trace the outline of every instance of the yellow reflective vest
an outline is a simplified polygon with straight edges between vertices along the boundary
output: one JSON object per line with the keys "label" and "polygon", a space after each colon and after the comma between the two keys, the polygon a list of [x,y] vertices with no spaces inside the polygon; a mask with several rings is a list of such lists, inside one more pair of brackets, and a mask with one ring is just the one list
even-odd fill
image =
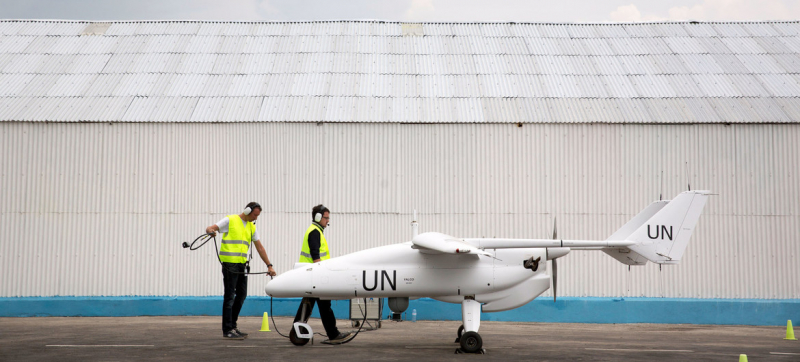
{"label": "yellow reflective vest", "polygon": [[304,235],[303,244],[300,255],[299,260],[300,263],[313,263],[314,261],[311,256],[308,241],[309,234],[314,230],[318,230],[320,235],[320,242],[319,255],[321,260],[325,260],[330,259],[330,255],[327,242],[320,226],[315,223],[313,223],[306,231]]}
{"label": "yellow reflective vest", "polygon": [[244,226],[239,215],[228,215],[229,223],[227,232],[223,234],[221,247],[220,248],[219,257],[222,262],[235,263],[246,263],[248,250],[252,240],[252,236],[256,229],[254,224],[249,221]]}

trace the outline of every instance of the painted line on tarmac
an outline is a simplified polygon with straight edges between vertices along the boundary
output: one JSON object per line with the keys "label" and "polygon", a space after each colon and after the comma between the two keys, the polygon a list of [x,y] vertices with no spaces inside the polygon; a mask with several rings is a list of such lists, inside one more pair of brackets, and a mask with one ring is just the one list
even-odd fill
{"label": "painted line on tarmac", "polygon": [[[260,345],[253,346],[249,345],[227,345],[226,348],[286,348],[295,347],[294,345],[290,346],[282,345],[278,346]],[[330,348],[334,346],[332,346],[310,346],[306,348]]]}
{"label": "painted line on tarmac", "polygon": [[[435,345],[437,346],[405,346],[406,349],[435,349],[450,348],[451,346]],[[506,346],[504,347],[498,347],[492,346],[491,349],[512,349],[513,347]],[[453,346],[456,346],[455,343]]]}
{"label": "painted line on tarmac", "polygon": [[665,352],[688,353],[694,353],[694,351],[692,350],[666,350],[644,349],[617,349],[595,348],[586,348],[586,350],[609,351],[616,351],[639,352]]}
{"label": "painted line on tarmac", "polygon": [[800,353],[794,353],[778,352],[770,352],[770,354],[779,355],[800,355]]}
{"label": "painted line on tarmac", "polygon": [[133,348],[150,347],[154,347],[154,345],[46,345],[46,347],[55,347],[78,348],[102,348],[106,347],[121,348]]}

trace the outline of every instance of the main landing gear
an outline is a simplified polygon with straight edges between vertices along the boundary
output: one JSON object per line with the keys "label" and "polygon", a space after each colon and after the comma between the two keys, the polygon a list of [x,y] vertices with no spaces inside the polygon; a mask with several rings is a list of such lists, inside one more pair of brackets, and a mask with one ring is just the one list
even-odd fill
{"label": "main landing gear", "polygon": [[478,332],[480,321],[480,303],[470,297],[466,297],[462,304],[462,319],[463,323],[459,328],[457,333],[458,337],[455,342],[460,344],[460,348],[455,349],[455,354],[464,353],[479,353],[484,355],[485,351],[482,347],[482,339]]}

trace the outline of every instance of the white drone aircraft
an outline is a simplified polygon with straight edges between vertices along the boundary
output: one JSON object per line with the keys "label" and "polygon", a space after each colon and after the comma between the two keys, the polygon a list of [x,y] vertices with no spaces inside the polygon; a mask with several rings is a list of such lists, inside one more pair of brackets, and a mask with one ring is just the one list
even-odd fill
{"label": "white drone aircraft", "polygon": [[[626,265],[644,265],[648,260],[660,264],[675,264],[679,263],[709,195],[710,191],[685,191],[670,200],[655,201],[635,216],[605,241],[583,240],[539,239],[459,238],[435,232],[416,234],[416,221],[412,222],[415,237],[409,242],[373,248],[312,264],[296,263],[294,269],[286,272],[269,281],[265,288],[267,294],[273,297],[311,297],[323,299],[388,298],[388,303],[393,313],[401,313],[407,308],[409,298],[429,297],[439,301],[462,304],[462,324],[458,332],[461,351],[472,353],[482,352],[482,339],[478,333],[481,312],[495,312],[513,309],[527,304],[548,289],[552,278],[555,300],[556,282],[556,259],[564,256],[572,250],[601,250]],[[311,334],[298,329],[298,324],[310,330],[306,323],[297,322],[294,329],[295,337],[311,338]],[[552,260],[552,276],[538,266],[545,260]]]}

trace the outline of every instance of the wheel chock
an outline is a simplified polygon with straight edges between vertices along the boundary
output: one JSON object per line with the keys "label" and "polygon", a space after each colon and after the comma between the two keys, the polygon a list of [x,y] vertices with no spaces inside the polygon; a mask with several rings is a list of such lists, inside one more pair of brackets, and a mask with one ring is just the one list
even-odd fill
{"label": "wheel chock", "polygon": [[[455,350],[454,354],[466,354],[470,352],[465,351],[459,347]],[[486,354],[486,350],[483,348],[480,349],[480,350],[473,353],[474,354]]]}

